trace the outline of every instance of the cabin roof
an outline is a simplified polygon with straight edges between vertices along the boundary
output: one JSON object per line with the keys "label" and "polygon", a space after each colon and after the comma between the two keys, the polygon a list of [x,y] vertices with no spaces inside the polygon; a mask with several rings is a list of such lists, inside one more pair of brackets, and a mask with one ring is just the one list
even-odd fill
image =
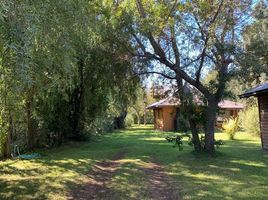
{"label": "cabin roof", "polygon": [[245,106],[241,103],[236,102],[228,100],[221,100],[223,101],[219,102],[218,106],[223,109],[243,109]]}
{"label": "cabin roof", "polygon": [[165,107],[172,106],[178,107],[180,104],[179,99],[175,97],[169,96],[171,97],[168,97],[152,104],[146,107],[146,109],[152,109]]}
{"label": "cabin roof", "polygon": [[[170,106],[179,107],[180,103],[179,99],[175,97],[168,97],[152,104],[145,108],[150,109],[152,109],[166,107]],[[223,109],[243,109],[245,106],[241,103],[236,102],[228,100],[224,100],[220,102],[219,102],[218,106]]]}
{"label": "cabin roof", "polygon": [[252,96],[254,96],[265,93],[268,93],[268,82],[265,83],[260,85],[259,85],[251,89],[244,92],[243,94],[239,95],[239,97],[244,98]]}

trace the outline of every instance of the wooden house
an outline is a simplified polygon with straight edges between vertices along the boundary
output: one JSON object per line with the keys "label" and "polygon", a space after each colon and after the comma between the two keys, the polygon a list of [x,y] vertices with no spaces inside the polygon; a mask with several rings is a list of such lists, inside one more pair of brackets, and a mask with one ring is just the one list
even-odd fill
{"label": "wooden house", "polygon": [[[177,116],[176,115],[180,105],[179,100],[178,98],[174,97],[168,97],[164,99],[154,103],[148,106],[147,109],[152,109],[154,112],[154,128],[158,130],[165,131],[174,131],[176,128],[176,120]],[[216,126],[221,127],[222,122],[226,119],[230,117],[237,117],[239,111],[243,109],[244,108],[243,104],[227,100],[224,100],[219,103],[220,113],[217,117],[217,122]]]}
{"label": "wooden house", "polygon": [[242,98],[247,98],[253,96],[257,97],[258,99],[259,114],[260,122],[261,137],[262,147],[264,150],[268,150],[268,83],[265,83],[245,92],[245,93],[239,96]]}
{"label": "wooden house", "polygon": [[173,97],[169,97],[154,103],[148,106],[147,109],[153,109],[154,115],[154,128],[158,130],[166,131],[175,130],[176,116],[177,110],[179,107],[179,102],[177,98]]}

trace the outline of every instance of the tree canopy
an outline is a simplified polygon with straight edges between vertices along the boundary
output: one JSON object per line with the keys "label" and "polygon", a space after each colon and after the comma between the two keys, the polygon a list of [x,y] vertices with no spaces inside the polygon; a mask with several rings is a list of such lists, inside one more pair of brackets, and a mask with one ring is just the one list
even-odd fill
{"label": "tree canopy", "polygon": [[[20,146],[30,150],[39,146],[50,146],[59,145],[66,140],[86,140],[90,134],[113,128],[122,128],[124,119],[132,106],[139,118],[145,106],[142,101],[144,81],[144,75],[156,74],[176,84],[182,107],[181,111],[187,112],[187,119],[190,123],[196,150],[204,150],[210,153],[214,152],[214,137],[217,105],[227,94],[229,89],[236,85],[253,81],[257,83],[266,80],[268,60],[267,49],[267,1],[253,2],[249,0],[218,0],[214,1],[196,0],[179,1],[175,0],[103,0],[33,1],[1,0],[0,13],[0,107],[0,139],[3,156],[10,156],[13,147]],[[204,109],[202,115],[204,119],[205,144],[204,149],[200,149],[200,140],[197,130],[198,124],[195,117],[192,96],[185,89],[186,85],[191,85],[203,99]]]}

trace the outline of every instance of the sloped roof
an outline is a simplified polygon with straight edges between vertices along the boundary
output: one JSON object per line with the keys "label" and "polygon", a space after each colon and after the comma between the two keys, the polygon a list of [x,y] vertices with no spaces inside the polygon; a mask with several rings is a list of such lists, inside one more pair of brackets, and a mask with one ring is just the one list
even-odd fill
{"label": "sloped roof", "polygon": [[162,108],[160,107],[174,106],[178,107],[180,104],[179,99],[175,97],[169,96],[171,97],[168,97],[152,104],[145,108],[147,109]]}
{"label": "sloped roof", "polygon": [[268,82],[265,83],[260,85],[259,85],[249,90],[248,90],[244,93],[240,95],[238,95],[242,98],[244,98],[252,96],[256,96],[256,95],[264,93],[268,93]]}
{"label": "sloped roof", "polygon": [[228,100],[221,100],[223,101],[219,102],[218,106],[221,108],[226,109],[243,109],[245,106],[241,103],[236,102]]}
{"label": "sloped roof", "polygon": [[[145,108],[148,109],[152,109],[165,107],[172,106],[178,107],[180,104],[179,99],[175,97],[168,97],[164,99],[159,101],[152,104]],[[224,100],[220,102],[219,102],[218,106],[223,109],[243,109],[245,106],[241,103],[236,102],[228,100]]]}

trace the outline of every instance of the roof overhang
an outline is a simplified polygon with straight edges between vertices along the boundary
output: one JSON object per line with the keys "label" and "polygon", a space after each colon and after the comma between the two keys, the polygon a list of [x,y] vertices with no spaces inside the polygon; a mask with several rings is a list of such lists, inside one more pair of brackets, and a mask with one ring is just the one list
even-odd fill
{"label": "roof overhang", "polygon": [[149,106],[145,108],[149,110],[151,109],[155,109],[169,107],[179,107],[179,105],[161,105],[157,106]]}
{"label": "roof overhang", "polygon": [[242,94],[241,95],[237,95],[241,98],[247,98],[253,96],[259,96],[264,94],[268,94],[268,83],[264,83],[264,84],[259,85],[249,90],[248,90]]}
{"label": "roof overhang", "polygon": [[268,94],[268,89],[265,90],[253,92],[248,93],[248,92],[245,93],[237,96],[241,97],[239,98],[247,98],[252,96],[256,96],[254,97],[259,96],[264,94]]}

